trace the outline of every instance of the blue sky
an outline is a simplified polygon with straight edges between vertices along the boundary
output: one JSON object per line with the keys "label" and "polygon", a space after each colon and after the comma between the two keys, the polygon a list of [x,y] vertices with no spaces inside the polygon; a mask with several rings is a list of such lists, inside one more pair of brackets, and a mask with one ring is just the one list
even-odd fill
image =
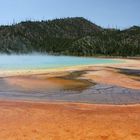
{"label": "blue sky", "polygon": [[0,24],[10,24],[14,21],[18,22],[24,20],[32,19],[33,20],[42,20],[67,17],[71,17],[80,16],[84,17],[101,26],[106,27],[111,27],[126,28],[133,25],[140,25],[140,0],[0,0]]}

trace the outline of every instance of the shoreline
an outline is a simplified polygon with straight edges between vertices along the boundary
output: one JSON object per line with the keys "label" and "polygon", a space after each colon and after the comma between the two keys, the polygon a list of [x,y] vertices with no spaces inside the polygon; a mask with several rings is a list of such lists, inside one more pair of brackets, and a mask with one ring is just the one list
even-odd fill
{"label": "shoreline", "polygon": [[[44,69],[46,68],[42,69],[31,69],[21,70],[23,69],[17,70],[0,70],[0,78],[5,77],[13,76],[28,75],[41,74],[53,72],[59,72],[57,71],[61,72],[68,71],[73,71],[87,69],[88,67],[92,67],[93,65],[93,67],[104,66],[111,66],[109,65],[113,66],[113,65],[115,66],[116,65],[130,63],[130,61],[138,61],[136,60],[125,59],[115,58],[111,58],[117,61],[121,61],[120,62],[112,63],[101,64],[97,64],[81,65],[71,66],[67,66],[60,68],[54,68],[50,69],[52,68]],[[108,59],[112,59],[110,58],[105,58]]]}
{"label": "shoreline", "polygon": [[1,97],[0,102],[1,103],[9,103],[7,102],[12,103],[20,103],[35,104],[46,105],[50,104],[55,105],[69,105],[67,104],[72,105],[82,105],[89,106],[93,106],[97,107],[96,106],[100,107],[104,106],[102,107],[117,107],[115,108],[120,107],[135,107],[139,106],[140,108],[140,104],[139,103],[125,104],[110,104],[104,103],[106,104],[98,103],[99,104],[95,103],[81,102],[68,101],[58,100],[53,101],[51,100],[43,100],[45,101],[41,100],[26,100],[22,99],[24,100],[14,99],[2,99]]}

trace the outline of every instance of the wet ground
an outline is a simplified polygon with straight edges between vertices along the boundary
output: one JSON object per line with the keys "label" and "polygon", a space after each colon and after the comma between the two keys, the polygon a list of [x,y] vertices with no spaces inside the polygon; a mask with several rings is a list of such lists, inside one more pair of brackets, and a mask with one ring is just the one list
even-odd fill
{"label": "wet ground", "polygon": [[[132,89],[119,86],[117,86],[109,84],[96,83],[89,79],[85,79],[84,80],[83,75],[90,71],[75,71],[55,76],[36,75],[26,76],[19,76],[3,78],[0,79],[0,98],[3,99],[14,99],[25,100],[54,101],[60,101],[79,102],[91,103],[102,104],[135,104],[140,103],[140,90],[138,89]],[[135,71],[135,74],[139,73],[139,71]],[[128,72],[130,73],[132,71],[127,70],[127,74]]]}

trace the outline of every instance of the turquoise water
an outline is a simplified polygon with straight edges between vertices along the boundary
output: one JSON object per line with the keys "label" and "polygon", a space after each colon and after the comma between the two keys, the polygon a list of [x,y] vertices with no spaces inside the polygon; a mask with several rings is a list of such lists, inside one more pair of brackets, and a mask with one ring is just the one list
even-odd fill
{"label": "turquoise water", "polygon": [[37,69],[44,69],[61,68],[71,66],[85,65],[96,64],[116,63],[117,63],[120,61],[109,59],[91,58],[87,57],[82,57],[64,56],[53,56],[47,55],[35,54],[33,55],[0,55],[0,70],[14,70]]}

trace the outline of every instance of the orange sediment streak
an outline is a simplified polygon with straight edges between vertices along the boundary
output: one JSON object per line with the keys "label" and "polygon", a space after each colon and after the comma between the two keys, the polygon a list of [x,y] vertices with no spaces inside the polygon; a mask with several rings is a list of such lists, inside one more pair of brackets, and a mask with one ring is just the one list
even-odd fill
{"label": "orange sediment streak", "polygon": [[68,139],[77,140],[95,140],[93,139],[100,140],[140,140],[140,105],[123,106],[105,105],[76,104],[72,103],[42,103],[28,102],[24,102],[0,101],[0,139],[7,140],[18,140],[16,139],[25,140],[37,139],[40,140],[64,140]]}

